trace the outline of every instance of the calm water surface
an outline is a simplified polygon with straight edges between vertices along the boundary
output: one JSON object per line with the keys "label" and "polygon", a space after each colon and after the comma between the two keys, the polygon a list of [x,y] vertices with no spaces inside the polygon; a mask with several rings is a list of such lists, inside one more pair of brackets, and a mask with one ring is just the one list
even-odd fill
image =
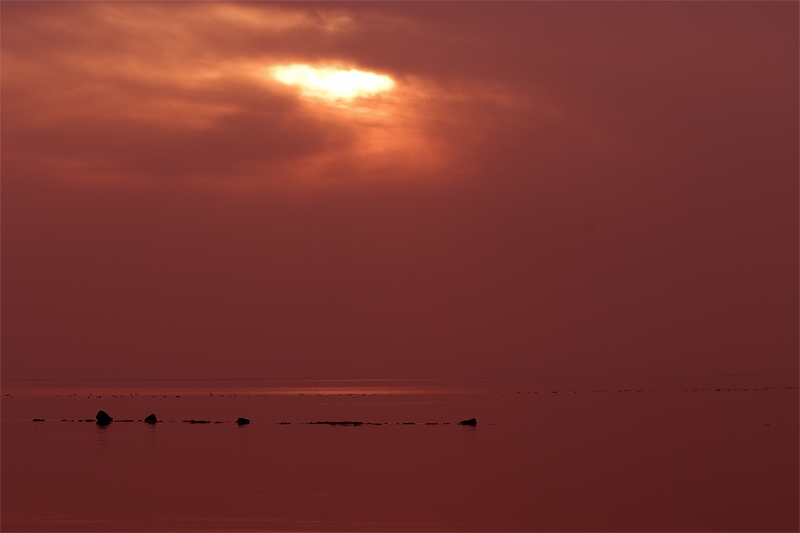
{"label": "calm water surface", "polygon": [[[652,378],[496,380],[436,380],[153,382],[2,382],[2,531],[798,531],[798,383],[775,377],[718,378]],[[116,419],[107,427],[77,420],[93,418],[100,408]],[[316,421],[363,421],[359,427],[307,424]],[[153,425],[137,422],[152,413],[164,422]],[[478,427],[460,426],[457,421],[476,416]],[[239,427],[234,420],[249,417],[251,424]],[[206,425],[185,423],[189,419],[212,421]]]}

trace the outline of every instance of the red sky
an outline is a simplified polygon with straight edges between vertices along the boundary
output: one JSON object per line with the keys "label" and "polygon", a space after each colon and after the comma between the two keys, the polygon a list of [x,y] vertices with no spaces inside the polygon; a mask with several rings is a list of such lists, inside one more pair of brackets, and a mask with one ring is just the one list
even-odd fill
{"label": "red sky", "polygon": [[[774,374],[798,376],[798,4],[794,2],[366,2],[286,3],[2,2],[2,379],[321,378]],[[269,68],[295,64],[370,72],[392,78],[394,89],[349,100],[327,98],[275,80]]]}

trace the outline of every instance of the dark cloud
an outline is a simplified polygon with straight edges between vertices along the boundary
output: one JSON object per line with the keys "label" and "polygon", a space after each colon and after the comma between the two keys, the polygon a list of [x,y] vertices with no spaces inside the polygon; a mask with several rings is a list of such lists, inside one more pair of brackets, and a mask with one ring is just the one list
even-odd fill
{"label": "dark cloud", "polygon": [[[260,99],[245,105],[242,98],[236,100],[240,108],[209,120],[209,124],[201,127],[182,124],[161,124],[138,121],[135,117],[92,117],[87,120],[72,115],[51,121],[46,127],[27,126],[22,116],[19,127],[11,120],[7,147],[27,156],[19,165],[30,167],[30,160],[37,164],[35,154],[45,155],[38,163],[56,166],[65,161],[76,161],[81,171],[143,181],[186,179],[224,179],[259,172],[268,180],[267,173],[285,171],[285,163],[325,151],[347,146],[353,136],[347,126],[328,123],[297,112],[293,99],[262,93]],[[229,96],[237,96],[232,90]]]}

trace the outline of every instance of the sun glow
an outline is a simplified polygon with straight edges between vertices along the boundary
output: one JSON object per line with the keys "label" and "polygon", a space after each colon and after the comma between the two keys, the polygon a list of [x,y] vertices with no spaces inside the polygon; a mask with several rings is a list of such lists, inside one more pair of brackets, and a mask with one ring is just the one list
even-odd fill
{"label": "sun glow", "polygon": [[351,100],[357,97],[370,96],[393,89],[395,85],[394,81],[388,76],[355,70],[356,69],[342,70],[334,68],[319,68],[306,65],[274,66],[269,71],[276,80],[284,84],[298,87],[306,94],[326,98]]}
{"label": "sun glow", "polygon": [[314,156],[292,161],[287,173],[307,177],[309,183],[315,182],[324,183],[332,176],[338,176],[345,168],[349,179],[390,179],[407,180],[411,175],[424,179],[443,176],[438,171],[451,162],[449,145],[446,141],[432,133],[433,123],[425,84],[412,77],[405,79],[403,90],[398,90],[398,84],[391,77],[375,72],[364,71],[337,63],[317,64],[301,63],[273,65],[251,64],[248,69],[272,90],[276,89],[275,85],[282,85],[300,97],[298,111],[320,120],[321,125],[344,134],[341,147],[318,153]]}

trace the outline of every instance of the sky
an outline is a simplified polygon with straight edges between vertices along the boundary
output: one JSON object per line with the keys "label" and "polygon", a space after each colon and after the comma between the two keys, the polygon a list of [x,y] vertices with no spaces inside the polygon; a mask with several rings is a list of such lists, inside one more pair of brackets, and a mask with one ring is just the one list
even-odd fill
{"label": "sky", "polygon": [[320,379],[686,375],[798,375],[798,84],[800,8],[796,2],[241,2],[2,2],[0,9],[1,374],[3,379]]}

